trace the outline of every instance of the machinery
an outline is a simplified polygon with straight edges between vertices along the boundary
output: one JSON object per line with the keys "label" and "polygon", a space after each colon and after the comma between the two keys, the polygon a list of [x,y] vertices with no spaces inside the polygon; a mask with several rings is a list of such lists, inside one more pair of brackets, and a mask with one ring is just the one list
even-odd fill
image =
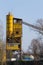
{"label": "machinery", "polygon": [[[11,60],[11,58],[15,58],[15,51],[17,51],[20,55],[20,60],[21,58],[21,51],[22,39],[22,24],[24,24],[33,28],[37,30],[38,31],[40,31],[41,35],[43,30],[43,29],[39,27],[33,25],[25,22],[23,22],[23,20],[18,18],[14,18],[12,14],[11,13],[8,13],[7,17],[6,15],[6,58],[7,60]],[[17,57],[17,56],[16,55],[16,57]]]}
{"label": "machinery", "polygon": [[21,51],[21,47],[22,41],[21,42],[22,38],[22,19],[14,18],[11,14],[10,12],[6,17],[7,22],[6,23],[6,58],[12,60],[10,59],[15,57],[14,52],[15,54],[15,51],[19,52],[18,51],[20,52]]}

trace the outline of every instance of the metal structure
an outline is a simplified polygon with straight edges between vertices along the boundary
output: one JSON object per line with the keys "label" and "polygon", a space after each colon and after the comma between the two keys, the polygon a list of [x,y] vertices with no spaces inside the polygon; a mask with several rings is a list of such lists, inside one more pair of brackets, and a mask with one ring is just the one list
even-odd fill
{"label": "metal structure", "polygon": [[[24,22],[23,20],[18,18],[14,18],[12,14],[10,12],[6,17],[6,59],[9,60],[7,59],[11,60],[11,58],[15,58],[15,53],[14,55],[15,51],[20,52],[20,56],[21,56],[21,51],[22,39],[22,24],[24,24],[35,29],[35,30],[39,32],[39,30],[42,35],[43,33],[42,34],[43,29],[34,25]],[[17,57],[17,56],[16,55],[16,57]],[[21,59],[22,58],[20,58],[20,59]]]}
{"label": "metal structure", "polygon": [[42,28],[38,26],[33,25],[26,22],[22,21],[22,25],[23,24],[34,29],[38,32],[43,35],[43,28]]}
{"label": "metal structure", "polygon": [[20,52],[21,51],[21,47],[22,41],[21,42],[22,36],[22,19],[15,18],[10,14],[12,13],[9,13],[6,18],[7,23],[6,24],[6,59],[12,60],[11,59],[11,58],[15,58],[15,54],[14,56],[15,51],[19,52],[18,51]]}

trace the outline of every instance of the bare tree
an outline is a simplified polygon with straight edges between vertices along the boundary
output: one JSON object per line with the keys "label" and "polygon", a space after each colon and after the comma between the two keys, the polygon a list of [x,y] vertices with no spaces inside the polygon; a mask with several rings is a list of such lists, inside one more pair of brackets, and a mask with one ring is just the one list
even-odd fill
{"label": "bare tree", "polygon": [[[40,54],[42,54],[43,56],[43,31],[38,30],[39,32],[38,39],[40,42]],[[38,26],[43,29],[43,19],[38,19],[36,22],[36,26]],[[41,36],[41,34],[42,34],[42,35]]]}
{"label": "bare tree", "polygon": [[[33,39],[30,46],[28,47],[28,53],[29,53],[33,54],[35,58],[36,59],[40,57],[38,56],[40,53],[40,43],[38,39]],[[32,51],[30,52],[29,51],[30,49]]]}
{"label": "bare tree", "polygon": [[43,19],[38,19],[36,22],[36,26],[40,27],[42,30],[42,31],[38,30],[36,30],[40,33],[38,34],[42,34],[43,36]]}
{"label": "bare tree", "polygon": [[38,54],[39,53],[40,43],[37,39],[33,39],[31,43],[32,48],[32,52],[35,54]]}
{"label": "bare tree", "polygon": [[[39,42],[41,41],[38,39],[33,39],[30,46],[28,48],[28,53],[30,53],[34,55],[35,59],[39,59],[39,58],[43,57],[43,42]],[[31,51],[30,52],[30,50],[31,50]]]}
{"label": "bare tree", "polygon": [[40,46],[40,55],[43,55],[43,43],[41,43]]}
{"label": "bare tree", "polygon": [[39,19],[35,22],[37,22],[37,26],[38,26],[42,28],[43,28],[43,19]]}
{"label": "bare tree", "polygon": [[4,55],[3,51],[4,53],[3,48],[3,23],[0,19],[0,61],[2,65],[3,63],[3,53]]}

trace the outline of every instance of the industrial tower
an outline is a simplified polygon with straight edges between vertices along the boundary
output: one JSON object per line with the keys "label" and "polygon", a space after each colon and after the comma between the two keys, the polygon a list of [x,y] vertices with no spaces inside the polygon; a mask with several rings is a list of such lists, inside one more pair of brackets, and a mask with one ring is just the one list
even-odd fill
{"label": "industrial tower", "polygon": [[16,51],[20,51],[21,53],[21,48],[22,40],[21,42],[22,38],[22,19],[16,18],[15,19],[11,13],[7,13],[9,14],[6,16],[6,59],[11,59],[13,57],[14,58],[15,57],[13,53]]}
{"label": "industrial tower", "polygon": [[[13,57],[14,58],[15,57],[14,52],[17,51],[21,52],[22,39],[22,24],[24,24],[32,28],[37,29],[35,30],[39,32],[39,30],[42,35],[43,35],[42,31],[43,33],[43,28],[42,28],[38,26],[33,25],[25,22],[21,19],[13,17],[14,16],[10,13],[8,13],[8,15],[6,17],[6,57],[7,59],[11,59]],[[21,56],[21,53],[20,54]]]}

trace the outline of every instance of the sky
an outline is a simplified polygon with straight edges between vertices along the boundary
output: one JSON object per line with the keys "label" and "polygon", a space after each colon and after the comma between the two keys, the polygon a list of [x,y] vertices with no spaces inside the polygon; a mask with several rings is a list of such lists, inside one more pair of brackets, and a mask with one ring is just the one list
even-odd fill
{"label": "sky", "polygon": [[[11,12],[13,16],[18,18],[22,18],[24,22],[25,21],[26,22],[34,25],[36,23],[37,19],[38,19],[42,18],[43,20],[43,0],[0,0],[0,22],[4,22],[2,23],[4,32],[3,33],[4,38],[5,40],[6,30],[6,15],[10,12]],[[22,49],[25,51],[27,51],[28,47],[31,43],[31,40],[38,37],[38,36],[37,32],[34,31],[29,27],[25,25],[21,25],[23,26],[22,29],[23,27],[22,32]]]}

